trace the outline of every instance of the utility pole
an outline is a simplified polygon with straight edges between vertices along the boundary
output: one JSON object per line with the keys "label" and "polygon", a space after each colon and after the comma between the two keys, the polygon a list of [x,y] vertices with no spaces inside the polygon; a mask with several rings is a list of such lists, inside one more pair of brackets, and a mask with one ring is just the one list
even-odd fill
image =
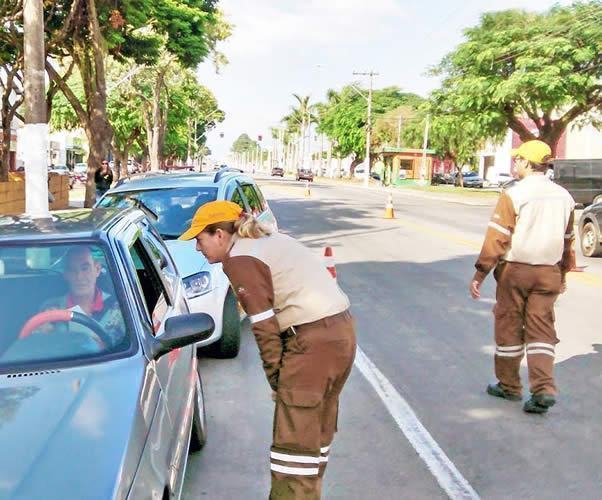
{"label": "utility pole", "polygon": [[399,149],[401,146],[401,139],[402,121],[402,117],[401,112],[398,119],[397,144],[397,148]]}
{"label": "utility pole", "polygon": [[48,131],[45,89],[45,67],[44,22],[43,5],[42,0],[24,0],[23,5],[24,33],[24,61],[25,125],[23,131],[23,138],[26,146],[24,154],[25,164],[25,212],[33,218],[50,218],[48,194],[48,174],[47,165]]}
{"label": "utility pole", "polygon": [[366,134],[366,163],[364,181],[364,186],[368,188],[370,175],[370,157],[371,135],[371,125],[372,103],[373,81],[373,77],[380,74],[373,71],[369,72],[353,72],[354,75],[365,76],[369,76],[369,91],[367,99],[368,103]]}

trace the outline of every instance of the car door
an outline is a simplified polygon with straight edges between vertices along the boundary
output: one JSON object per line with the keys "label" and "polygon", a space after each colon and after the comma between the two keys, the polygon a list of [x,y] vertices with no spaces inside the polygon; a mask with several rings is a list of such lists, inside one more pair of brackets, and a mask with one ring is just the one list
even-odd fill
{"label": "car door", "polygon": [[[159,337],[164,333],[165,323],[169,318],[185,312],[173,302],[182,291],[170,292],[168,282],[163,276],[166,270],[161,271],[161,261],[165,258],[143,225],[135,238],[129,245],[130,265],[135,284],[143,300],[143,318],[151,335]],[[189,398],[190,390],[194,390],[190,375],[194,354],[194,345],[174,350],[158,359],[149,361],[154,367],[165,399],[171,430],[164,463],[169,467],[170,484],[174,483],[182,458],[183,445],[182,427],[186,427],[187,410],[186,403]]]}

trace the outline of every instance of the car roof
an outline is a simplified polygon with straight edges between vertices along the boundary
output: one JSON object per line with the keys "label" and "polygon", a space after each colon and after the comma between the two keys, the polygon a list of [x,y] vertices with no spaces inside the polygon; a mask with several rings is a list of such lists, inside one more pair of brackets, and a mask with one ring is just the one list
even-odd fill
{"label": "car roof", "polygon": [[243,181],[252,182],[252,179],[238,171],[219,171],[201,172],[173,173],[161,175],[143,175],[139,177],[134,176],[128,181],[110,190],[110,193],[176,188],[193,187],[219,187],[223,182],[234,178]]}
{"label": "car roof", "polygon": [[86,239],[98,237],[98,233],[106,231],[116,222],[136,209],[125,210],[114,208],[78,209],[53,212],[50,219],[33,219],[25,215],[17,216],[0,216],[0,243],[9,241],[46,240],[54,240],[58,238],[75,239]]}

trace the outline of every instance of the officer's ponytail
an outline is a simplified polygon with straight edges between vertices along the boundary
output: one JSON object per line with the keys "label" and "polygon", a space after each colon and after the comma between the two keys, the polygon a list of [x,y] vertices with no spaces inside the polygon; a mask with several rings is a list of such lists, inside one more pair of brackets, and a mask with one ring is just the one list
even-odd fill
{"label": "officer's ponytail", "polygon": [[239,220],[234,223],[234,229],[238,236],[242,238],[246,238],[257,239],[271,234],[272,230],[267,226],[259,222],[253,215],[243,212]]}
{"label": "officer's ponytail", "polygon": [[272,232],[271,228],[258,221],[253,215],[243,212],[238,220],[233,222],[220,222],[208,225],[203,231],[213,235],[219,229],[230,234],[236,234],[241,238],[257,239],[271,234]]}

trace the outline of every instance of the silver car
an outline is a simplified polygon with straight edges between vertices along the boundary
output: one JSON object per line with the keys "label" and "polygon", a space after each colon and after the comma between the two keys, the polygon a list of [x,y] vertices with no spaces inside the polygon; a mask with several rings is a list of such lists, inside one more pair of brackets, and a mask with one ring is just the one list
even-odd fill
{"label": "silver car", "polygon": [[143,175],[127,180],[108,192],[97,202],[97,206],[124,208],[138,204],[149,208],[156,216],[154,224],[169,249],[184,283],[192,312],[207,312],[215,319],[215,333],[205,341],[200,343],[198,347],[208,347],[208,353],[218,358],[233,358],[238,354],[240,343],[240,313],[236,297],[220,264],[210,264],[195,248],[195,241],[182,241],[176,240],[189,226],[195,211],[205,203],[216,200],[227,200],[239,204],[245,211],[254,215],[261,221],[277,229],[276,220],[259,187],[252,178],[235,169],[227,168],[216,172]]}
{"label": "silver car", "polygon": [[169,253],[141,210],[100,210],[58,211],[50,221],[0,216],[0,315],[3,320],[0,343],[0,499],[74,499],[91,498],[106,499],[179,498],[189,449],[199,450],[206,440],[205,409],[194,344],[210,336],[215,325],[207,314],[189,314],[185,290]]}

